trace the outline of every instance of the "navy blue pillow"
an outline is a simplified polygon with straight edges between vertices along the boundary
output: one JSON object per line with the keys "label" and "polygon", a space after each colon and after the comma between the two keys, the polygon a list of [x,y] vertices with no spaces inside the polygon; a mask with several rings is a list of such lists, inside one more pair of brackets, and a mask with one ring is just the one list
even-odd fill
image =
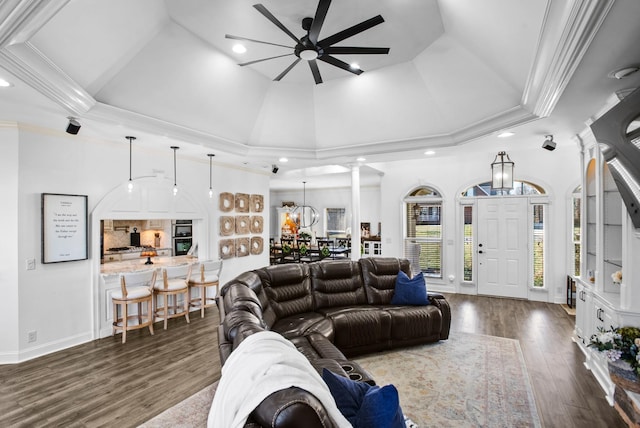
{"label": "navy blue pillow", "polygon": [[366,383],[354,381],[323,368],[322,376],[336,402],[338,408],[345,418],[356,428],[405,428],[404,418],[399,403],[398,391],[392,384],[383,387],[371,386]]}
{"label": "navy blue pillow", "polygon": [[429,301],[424,277],[421,273],[416,275],[410,279],[403,271],[399,271],[396,280],[394,294],[391,300],[391,304],[402,305],[428,305]]}

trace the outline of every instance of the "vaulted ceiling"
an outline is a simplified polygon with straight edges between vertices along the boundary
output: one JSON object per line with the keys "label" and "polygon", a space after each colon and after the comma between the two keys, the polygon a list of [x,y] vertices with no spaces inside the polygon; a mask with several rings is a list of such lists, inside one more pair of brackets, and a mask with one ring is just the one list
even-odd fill
{"label": "vaulted ceiling", "polygon": [[[411,158],[431,147],[442,148],[486,141],[502,130],[521,128],[521,140],[541,141],[544,133],[553,133],[568,142],[613,92],[640,84],[638,75],[624,82],[606,77],[608,71],[639,62],[640,3],[635,0],[344,0],[331,2],[319,38],[326,37],[380,14],[384,22],[341,42],[337,46],[389,47],[389,55],[334,55],[345,63],[357,62],[364,73],[358,76],[318,60],[323,83],[317,85],[304,59],[279,81],[273,80],[297,58],[291,54],[295,41],[252,6],[256,0],[81,0],[7,0],[0,5],[0,77],[14,81],[14,91],[0,101],[0,118],[61,128],[68,114],[79,118],[85,135],[123,140],[127,134],[142,135],[141,144],[167,144],[166,138],[193,145],[193,153],[214,151],[229,162],[245,162],[264,169],[283,155],[292,160],[290,168],[349,163],[360,155],[372,160]],[[303,37],[302,18],[314,16],[318,0],[262,0],[263,6],[297,37]],[[237,54],[231,48],[238,41],[224,37],[228,34],[284,46],[246,42],[247,53]],[[285,56],[240,67],[242,63],[280,55]]]}

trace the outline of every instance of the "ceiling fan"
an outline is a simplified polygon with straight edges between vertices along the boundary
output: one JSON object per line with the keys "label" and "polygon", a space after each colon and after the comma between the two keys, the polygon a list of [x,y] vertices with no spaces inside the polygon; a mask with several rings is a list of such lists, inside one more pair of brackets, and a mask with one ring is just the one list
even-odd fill
{"label": "ceiling fan", "polygon": [[336,46],[333,45],[384,22],[382,16],[378,15],[321,40],[317,40],[321,30],[330,5],[332,0],[319,0],[314,19],[308,16],[302,20],[302,28],[308,33],[299,39],[288,29],[271,13],[261,4],[256,4],[252,6],[296,42],[296,46],[290,46],[226,34],[225,38],[284,47],[293,49],[292,53],[264,58],[239,64],[241,67],[272,59],[295,55],[296,59],[273,80],[278,82],[302,60],[307,60],[316,84],[323,83],[316,59],[358,75],[364,70],[352,66],[343,61],[331,55],[352,54],[389,54],[389,48]]}

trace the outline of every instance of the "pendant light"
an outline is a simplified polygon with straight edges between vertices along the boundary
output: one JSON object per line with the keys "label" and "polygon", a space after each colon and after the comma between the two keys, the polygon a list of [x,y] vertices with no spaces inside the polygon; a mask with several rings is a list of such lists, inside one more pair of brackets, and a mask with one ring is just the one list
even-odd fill
{"label": "pendant light", "polygon": [[509,156],[507,155],[505,151],[500,151],[495,158],[491,165],[492,175],[491,188],[497,190],[508,190],[513,189],[513,180],[514,162],[510,160]]}
{"label": "pendant light", "polygon": [[300,206],[296,206],[293,211],[292,214],[298,221],[300,228],[306,228],[310,227],[314,225],[318,222],[319,218],[318,212],[315,208],[306,205],[306,181],[303,181],[303,204]]}
{"label": "pendant light", "polygon": [[176,175],[177,175],[176,170],[177,170],[176,165],[176,151],[181,147],[177,146],[171,146],[170,148],[173,150],[174,154],[173,153],[174,169],[174,183],[173,192],[174,196],[177,195],[178,191]]}
{"label": "pendant light", "polygon": [[132,141],[136,139],[136,137],[134,136],[126,136],[125,138],[129,140],[129,181],[127,186],[128,192],[132,192],[133,188],[132,177]]}
{"label": "pendant light", "polygon": [[209,157],[210,174],[209,181],[209,198],[213,198],[212,178],[212,158],[216,155],[210,153],[206,155]]}

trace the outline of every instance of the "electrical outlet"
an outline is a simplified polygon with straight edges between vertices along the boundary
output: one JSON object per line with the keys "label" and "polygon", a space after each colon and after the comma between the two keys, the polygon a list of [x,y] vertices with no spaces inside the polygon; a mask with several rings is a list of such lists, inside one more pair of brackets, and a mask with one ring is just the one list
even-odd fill
{"label": "electrical outlet", "polygon": [[29,270],[35,270],[36,266],[36,263],[34,258],[30,258],[26,260],[26,269]]}
{"label": "electrical outlet", "polygon": [[28,342],[31,343],[36,342],[37,340],[37,331],[31,331],[29,332],[28,333]]}

